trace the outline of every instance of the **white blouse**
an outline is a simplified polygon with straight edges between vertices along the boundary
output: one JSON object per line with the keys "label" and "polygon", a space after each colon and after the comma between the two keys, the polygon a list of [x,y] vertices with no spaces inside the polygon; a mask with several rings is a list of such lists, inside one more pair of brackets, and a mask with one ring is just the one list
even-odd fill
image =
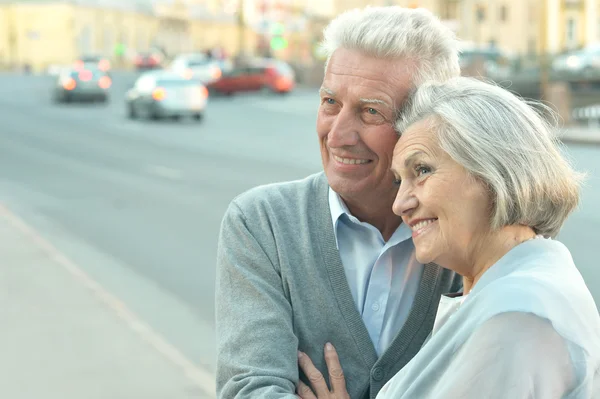
{"label": "white blouse", "polygon": [[468,295],[455,297],[442,296],[431,338],[416,356],[383,387],[376,399],[507,399],[583,399],[600,398],[600,316],[590,293],[574,265],[566,247],[556,241],[543,239],[525,242],[512,250],[486,272]]}

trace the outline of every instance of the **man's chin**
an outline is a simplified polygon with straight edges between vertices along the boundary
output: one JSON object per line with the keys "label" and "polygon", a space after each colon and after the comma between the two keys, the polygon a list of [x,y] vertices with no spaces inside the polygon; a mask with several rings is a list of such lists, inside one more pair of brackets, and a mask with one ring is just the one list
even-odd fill
{"label": "man's chin", "polygon": [[359,196],[363,193],[367,192],[364,187],[364,181],[361,179],[342,176],[335,174],[332,176],[331,174],[327,174],[328,182],[331,188],[337,193],[343,197],[348,196],[350,197]]}

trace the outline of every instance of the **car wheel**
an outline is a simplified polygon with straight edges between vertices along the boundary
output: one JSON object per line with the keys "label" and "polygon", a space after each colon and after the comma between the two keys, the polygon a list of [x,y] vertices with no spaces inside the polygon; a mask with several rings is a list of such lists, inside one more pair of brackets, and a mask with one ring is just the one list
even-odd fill
{"label": "car wheel", "polygon": [[63,102],[63,98],[57,93],[53,93],[51,97],[51,101],[56,104],[59,104]]}
{"label": "car wheel", "polygon": [[261,94],[266,95],[272,95],[274,92],[273,88],[267,85],[264,85],[261,89]]}
{"label": "car wheel", "polygon": [[198,113],[193,115],[193,119],[196,121],[202,121],[204,117],[205,116],[201,113]]}
{"label": "car wheel", "polygon": [[593,67],[587,66],[583,69],[582,74],[583,76],[587,78],[592,77],[594,74],[594,69],[592,68]]}
{"label": "car wheel", "polygon": [[127,115],[129,119],[137,119],[138,116],[132,104],[129,104],[127,108]]}

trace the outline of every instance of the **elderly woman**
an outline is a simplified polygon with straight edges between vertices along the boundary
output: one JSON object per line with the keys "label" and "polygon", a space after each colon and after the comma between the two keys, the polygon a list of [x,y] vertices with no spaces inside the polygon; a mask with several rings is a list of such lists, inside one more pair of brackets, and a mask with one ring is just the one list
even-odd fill
{"label": "elderly woman", "polygon": [[[442,297],[430,339],[408,365],[397,373],[378,394],[377,399],[476,398],[543,398],[600,398],[600,318],[592,297],[565,246],[554,239],[568,216],[578,204],[580,175],[574,171],[559,150],[551,128],[535,110],[506,90],[469,78],[457,78],[445,84],[422,86],[411,96],[397,126],[401,136],[395,148],[392,166],[399,189],[393,209],[412,229],[417,259],[423,264],[434,262],[464,276],[463,295]],[[332,392],[306,355],[300,354],[300,365],[313,383],[311,389],[301,384],[297,393],[303,398],[346,398],[345,384],[335,349],[327,345],[325,352]]]}

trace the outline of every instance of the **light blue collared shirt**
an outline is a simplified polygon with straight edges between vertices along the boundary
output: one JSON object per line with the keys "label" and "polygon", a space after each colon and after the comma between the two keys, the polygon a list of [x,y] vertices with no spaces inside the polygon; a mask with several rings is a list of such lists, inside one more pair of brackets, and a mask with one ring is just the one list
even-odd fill
{"label": "light blue collared shirt", "polygon": [[339,195],[329,188],[329,203],[337,246],[354,301],[369,333],[378,355],[382,354],[389,346],[406,321],[419,285],[423,270],[423,265],[416,261],[411,229],[403,222],[393,234],[389,241],[385,242],[380,231],[372,225],[360,221],[352,215]]}

